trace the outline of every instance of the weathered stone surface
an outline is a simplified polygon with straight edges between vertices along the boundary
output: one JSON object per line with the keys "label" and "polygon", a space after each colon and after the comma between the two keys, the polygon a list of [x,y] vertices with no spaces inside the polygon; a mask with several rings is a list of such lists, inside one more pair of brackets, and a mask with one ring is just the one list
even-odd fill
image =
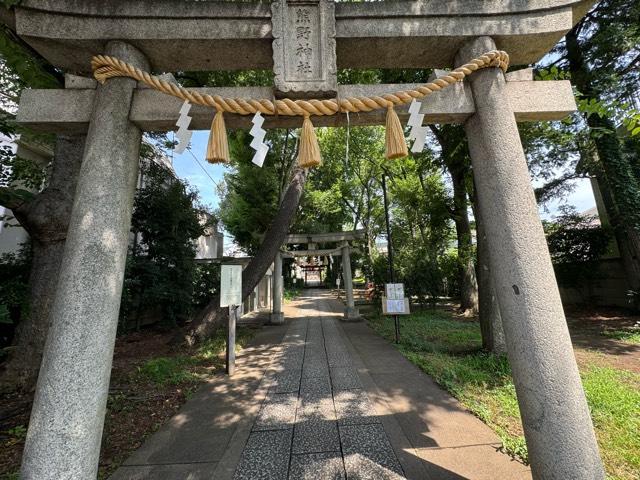
{"label": "weathered stone surface", "polygon": [[533,68],[522,68],[524,69],[516,70],[505,73],[505,80],[508,82],[531,81],[535,80],[534,79],[533,72]]}
{"label": "weathered stone surface", "polygon": [[64,85],[66,89],[95,89],[97,85],[97,81],[92,77],[86,77],[75,75],[69,73],[65,73],[64,78]]}
{"label": "weathered stone surface", "polygon": [[283,281],[282,270],[282,255],[278,252],[274,258],[273,277],[273,297],[272,312],[270,318],[270,322],[274,324],[280,324],[284,323],[284,316],[282,312]]}
{"label": "weathered stone surface", "polygon": [[115,474],[109,477],[109,480],[147,480],[151,479],[174,480],[209,480],[214,477],[217,463],[210,463],[167,465],[126,466],[119,468]]}
{"label": "weathered stone surface", "polygon": [[290,473],[289,478],[297,480],[342,480],[346,478],[341,452],[328,452],[326,453],[317,453],[301,455],[293,455],[291,460]]}
{"label": "weathered stone surface", "polygon": [[329,375],[317,377],[308,376],[302,378],[300,396],[307,397],[322,395],[330,396],[332,389]]}
{"label": "weathered stone surface", "polygon": [[290,458],[292,429],[287,430],[258,432],[252,433],[244,450],[234,474],[234,480],[286,480]]}
{"label": "weathered stone surface", "polygon": [[278,95],[292,98],[335,97],[337,90],[337,75],[335,45],[335,10],[333,0],[276,0],[272,4],[273,68],[276,91]]}
{"label": "weathered stone surface", "polygon": [[[299,392],[283,394],[270,393],[253,425],[253,432],[245,448],[235,473],[235,479],[254,478],[283,478],[284,457],[290,457],[289,479],[320,478],[345,478],[343,451],[345,444],[344,459],[348,466],[349,478],[400,478],[396,472],[402,472],[385,433],[364,390],[346,390],[342,392],[335,389],[361,387],[357,372],[352,366],[332,368],[330,374],[327,359],[327,349],[334,354],[349,355],[343,340],[335,318],[320,316],[311,318],[302,324],[293,321],[284,340],[304,337],[302,371],[308,374],[302,376]],[[362,424],[375,424],[373,429],[339,431],[336,407],[341,411],[341,425],[371,426]],[[286,378],[290,375],[299,379],[300,370],[289,371],[278,362],[276,377]],[[261,440],[257,433],[274,433],[283,432],[279,435],[264,437],[267,444],[263,449],[267,451],[258,453]],[[257,468],[261,461],[266,461],[266,472],[258,472]],[[290,440],[290,451],[283,448],[284,437]],[[295,423],[291,422],[291,406],[295,406]],[[291,353],[291,346],[286,346],[284,355]],[[269,383],[272,393],[278,387]],[[293,439],[289,436],[293,429]]]}
{"label": "weathered stone surface", "polygon": [[333,451],[340,451],[340,439],[339,439],[337,422],[328,420],[313,420],[307,419],[305,420],[297,421],[294,430],[293,449],[292,454],[315,453]]}
{"label": "weathered stone surface", "polygon": [[[118,78],[98,87],[95,92],[95,101],[66,241],[57,290],[51,315],[51,325],[45,348],[24,451],[21,478],[28,480],[90,479],[96,476],[118,318],[134,195],[137,179],[141,131],[128,120],[135,80]],[[137,49],[121,42],[111,42],[106,50],[142,68],[149,68],[146,59]]]}
{"label": "weathered stone surface", "polygon": [[293,427],[297,403],[298,392],[294,393],[274,393],[270,394],[265,401],[256,421],[254,426],[254,430],[274,430],[289,429]]}
{"label": "weathered stone surface", "polygon": [[331,368],[331,375],[332,387],[334,392],[344,390],[355,389],[362,388],[357,372],[354,367],[348,366],[350,367],[339,367]]}
{"label": "weathered stone surface", "polygon": [[373,424],[371,425],[362,425],[340,426],[339,428],[345,465],[348,478],[369,479],[404,479],[402,469],[388,440],[382,425]]}
{"label": "weathered stone surface", "polygon": [[[478,72],[469,79],[475,100],[476,112],[465,125],[472,161],[476,190],[489,244],[489,261],[502,318],[508,355],[513,373],[533,475],[538,478],[604,479],[604,473],[588,409],[575,360],[551,261],[515,119],[512,113],[502,107],[507,85],[500,69],[493,68]],[[458,65],[496,46],[490,37],[483,37],[469,43],[459,52]]]}
{"label": "weathered stone surface", "polygon": [[338,419],[339,425],[370,424],[379,422],[374,409],[365,392],[360,389],[353,389],[340,391],[334,393],[334,399],[336,412]]}
{"label": "weathered stone surface", "polygon": [[287,393],[298,392],[300,388],[301,372],[297,369],[293,370],[286,370],[275,375],[274,382],[272,389],[273,393]]}
{"label": "weathered stone surface", "polygon": [[[28,89],[23,91],[17,116],[18,122],[35,130],[60,133],[81,133],[87,130],[95,94],[95,90],[82,90]],[[577,109],[570,82],[566,81],[547,81],[525,82],[507,82],[503,102],[511,107],[518,121],[549,120],[560,120]],[[182,100],[149,89],[140,89],[135,92],[131,113],[131,120],[144,131],[175,131]],[[475,111],[472,94],[467,84],[459,83],[430,96],[423,102],[421,111],[425,116],[424,123],[464,123]],[[391,85],[342,85],[337,88],[339,96],[355,96],[378,95],[413,87],[418,84],[395,84]],[[203,94],[250,98],[272,98],[272,89],[265,87],[248,87],[244,88],[211,88],[193,89]],[[209,130],[214,114],[213,109],[194,105],[189,112],[193,118],[189,128]],[[385,124],[386,109],[380,109],[372,112],[350,115],[350,126]],[[264,128],[299,127],[302,121],[299,117],[278,116],[265,118]],[[314,126],[347,126],[346,114],[329,116],[313,117]],[[228,128],[251,128],[251,117],[225,113],[225,122]],[[408,120],[408,105],[395,108],[403,124]],[[286,243],[306,243],[303,236],[291,236],[294,240]]]}
{"label": "weathered stone surface", "polygon": [[[270,69],[273,65],[271,13],[269,4],[249,2],[178,2],[167,0],[126,0],[67,2],[52,0],[24,0],[15,9],[16,32],[54,65],[74,71],[88,72],[92,54],[104,53],[104,45],[110,40],[129,41],[143,52],[157,71],[260,69]],[[397,2],[340,2],[335,5],[337,62],[338,68],[421,68],[450,66],[457,51],[465,41],[481,35],[493,35],[499,48],[510,52],[514,64],[535,64],[583,15],[594,0],[532,0],[524,2],[493,0],[474,2],[463,0],[416,0]]]}
{"label": "weathered stone surface", "polygon": [[347,242],[342,248],[342,267],[343,271],[342,274],[344,282],[346,301],[346,306],[343,320],[348,321],[357,321],[361,319],[358,309],[355,306],[353,292],[353,281],[351,268],[350,251],[350,247]]}

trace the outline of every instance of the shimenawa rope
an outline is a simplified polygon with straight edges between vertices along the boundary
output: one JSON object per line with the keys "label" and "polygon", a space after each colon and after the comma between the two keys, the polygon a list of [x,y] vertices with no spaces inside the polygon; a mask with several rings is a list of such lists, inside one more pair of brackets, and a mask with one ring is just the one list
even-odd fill
{"label": "shimenawa rope", "polygon": [[[414,99],[420,99],[459,81],[477,70],[490,67],[499,67],[505,72],[509,64],[509,57],[506,52],[494,50],[486,53],[455,69],[445,75],[417,88],[390,93],[381,96],[351,97],[337,99],[283,100],[230,98],[200,93],[161,79],[115,57],[102,55],[92,57],[92,67],[95,78],[101,83],[112,77],[129,77],[144,83],[156,90],[192,103],[215,108],[219,115],[223,112],[247,115],[259,113],[266,115],[304,116],[306,125],[302,132],[313,132],[309,119],[310,115],[323,116],[346,112],[368,112],[382,108],[388,108],[387,118],[386,153],[387,158],[398,158],[408,155],[401,125],[393,107],[409,103]],[[212,135],[218,138],[214,141],[210,139],[207,158],[211,162],[229,162],[228,148],[224,131],[224,123],[221,119],[212,126]],[[308,167],[320,164],[319,152],[319,148],[314,147],[307,149],[314,157],[298,159],[300,163]],[[401,136],[404,147],[398,141]],[[317,142],[315,138],[308,138],[312,142]],[[225,138],[219,138],[223,133]]]}

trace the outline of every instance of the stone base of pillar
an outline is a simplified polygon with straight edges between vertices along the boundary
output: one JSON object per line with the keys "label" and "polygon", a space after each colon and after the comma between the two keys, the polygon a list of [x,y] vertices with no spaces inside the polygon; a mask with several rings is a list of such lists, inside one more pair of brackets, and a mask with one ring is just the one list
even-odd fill
{"label": "stone base of pillar", "polygon": [[360,321],[363,319],[362,318],[357,307],[346,307],[345,310],[343,318],[340,320],[347,322],[355,322]]}
{"label": "stone base of pillar", "polygon": [[283,324],[284,322],[284,316],[283,312],[275,312],[270,314],[270,324],[277,325]]}

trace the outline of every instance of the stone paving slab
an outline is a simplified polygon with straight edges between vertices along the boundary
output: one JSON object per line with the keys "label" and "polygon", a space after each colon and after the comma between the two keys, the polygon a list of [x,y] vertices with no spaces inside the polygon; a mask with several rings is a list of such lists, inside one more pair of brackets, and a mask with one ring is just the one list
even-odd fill
{"label": "stone paving slab", "polygon": [[370,425],[351,425],[339,427],[340,436],[346,471],[347,478],[370,479],[403,479],[402,469],[388,440],[382,425],[376,424]]}
{"label": "stone paving slab", "polygon": [[333,354],[328,354],[328,363],[331,368],[336,367],[344,367],[351,366],[352,362],[350,356],[346,353],[337,353]]}
{"label": "stone paving slab", "polygon": [[525,480],[531,479],[531,473],[528,467],[513,459],[507,457],[504,462],[486,461],[498,455],[506,456],[499,451],[500,444],[493,445],[479,445],[456,448],[438,448],[416,449],[417,456],[425,462],[429,477],[445,480],[460,480],[472,478],[476,480],[492,480],[496,479]]}
{"label": "stone paving slab", "polygon": [[174,480],[211,480],[214,476],[217,465],[217,461],[210,463],[184,464],[162,465],[128,466],[121,467],[115,474],[110,477],[110,480],[142,480],[151,479]]}
{"label": "stone paving slab", "polygon": [[302,397],[313,397],[321,395],[331,396],[332,391],[330,377],[328,376],[312,377],[303,377],[301,383],[300,392]]}
{"label": "stone paving slab", "polygon": [[333,391],[347,390],[352,389],[361,389],[362,385],[357,372],[352,366],[348,367],[339,367],[331,368],[330,372]]}
{"label": "stone paving slab", "polygon": [[375,410],[368,397],[361,389],[338,391],[334,395],[334,402],[339,424],[344,425],[379,423],[378,417],[374,414]]}
{"label": "stone paving slab", "polygon": [[346,479],[342,456],[340,452],[327,452],[323,453],[317,453],[301,455],[292,455],[289,478],[292,480],[342,480]]}
{"label": "stone paving slab", "polygon": [[335,451],[340,451],[340,441],[337,422],[324,419],[310,419],[297,422],[294,429],[293,447],[292,452],[293,454],[326,452]]}
{"label": "stone paving slab", "polygon": [[298,398],[297,392],[295,393],[270,393],[265,401],[261,410],[255,422],[253,430],[278,430],[289,429],[293,427]]}
{"label": "stone paving slab", "polygon": [[329,369],[326,359],[324,364],[314,363],[309,363],[309,365],[305,359],[305,364],[304,364],[302,373],[303,377],[329,377]]}
{"label": "stone paving slab", "polygon": [[300,422],[310,420],[336,420],[336,411],[333,398],[330,393],[329,395],[320,395],[300,397],[296,417],[296,422]]}
{"label": "stone paving slab", "polygon": [[258,431],[252,433],[243,452],[238,466],[235,471],[234,480],[286,480],[288,475],[292,430]]}
{"label": "stone paving slab", "polygon": [[301,374],[300,370],[286,370],[276,374],[273,382],[272,391],[275,393],[289,393],[298,392],[300,388]]}

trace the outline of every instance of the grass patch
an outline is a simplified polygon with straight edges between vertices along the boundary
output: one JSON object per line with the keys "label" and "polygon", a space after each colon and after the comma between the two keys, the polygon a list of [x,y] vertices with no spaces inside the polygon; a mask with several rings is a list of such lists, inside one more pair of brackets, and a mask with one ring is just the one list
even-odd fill
{"label": "grass patch", "polygon": [[294,286],[284,287],[283,296],[285,302],[289,302],[293,300],[298,297],[301,293],[302,292],[302,288],[300,287]]}
{"label": "grass patch", "polygon": [[[438,310],[420,311],[400,318],[401,327],[401,345],[414,351],[421,352],[462,352],[481,349],[482,341],[478,324],[474,322],[453,320],[449,313]],[[374,314],[370,318],[370,324],[385,338],[392,339],[394,335],[394,324],[391,317],[384,317],[378,314]]]}
{"label": "grass patch", "polygon": [[[401,319],[401,341],[397,347],[400,352],[459,400],[468,409],[491,427],[501,439],[505,452],[527,463],[528,457],[510,368],[506,358],[481,351],[481,338],[479,324],[475,322],[454,320],[448,312],[434,310],[426,312],[418,312]],[[622,480],[637,479],[640,471],[640,375],[626,371],[592,365],[587,365],[580,370],[607,474],[611,479]],[[373,314],[368,322],[380,334],[391,341],[394,335],[393,320]]]}
{"label": "grass patch", "polygon": [[[204,342],[189,355],[181,355],[170,357],[161,357],[150,359],[137,368],[136,375],[140,378],[162,386],[167,385],[182,385],[197,382],[207,372],[202,369],[222,366],[224,359],[220,356],[225,352],[226,338],[225,330],[219,330],[216,334]],[[253,336],[253,332],[245,328],[238,328],[236,332],[236,351],[244,347]]]}
{"label": "grass patch", "polygon": [[[226,331],[222,329],[215,333],[215,335],[208,339],[198,347],[193,358],[201,362],[209,362],[221,358],[220,355],[225,352],[226,338]],[[250,329],[241,327],[236,329],[236,352],[245,347],[249,340],[254,336],[255,332]]]}
{"label": "grass patch", "polygon": [[137,373],[140,378],[147,380],[159,385],[166,385],[170,384],[175,385],[197,380],[195,373],[188,368],[194,365],[194,360],[186,356],[177,356],[175,357],[161,357],[152,359],[147,361],[138,368]]}
{"label": "grass patch", "polygon": [[581,374],[603,459],[607,468],[607,472],[613,479],[635,479],[640,478],[640,375],[627,371],[593,365],[589,365]]}
{"label": "grass patch", "polygon": [[636,344],[640,344],[640,329],[636,328],[626,330],[620,330],[604,331],[603,334],[604,336],[629,343]]}

